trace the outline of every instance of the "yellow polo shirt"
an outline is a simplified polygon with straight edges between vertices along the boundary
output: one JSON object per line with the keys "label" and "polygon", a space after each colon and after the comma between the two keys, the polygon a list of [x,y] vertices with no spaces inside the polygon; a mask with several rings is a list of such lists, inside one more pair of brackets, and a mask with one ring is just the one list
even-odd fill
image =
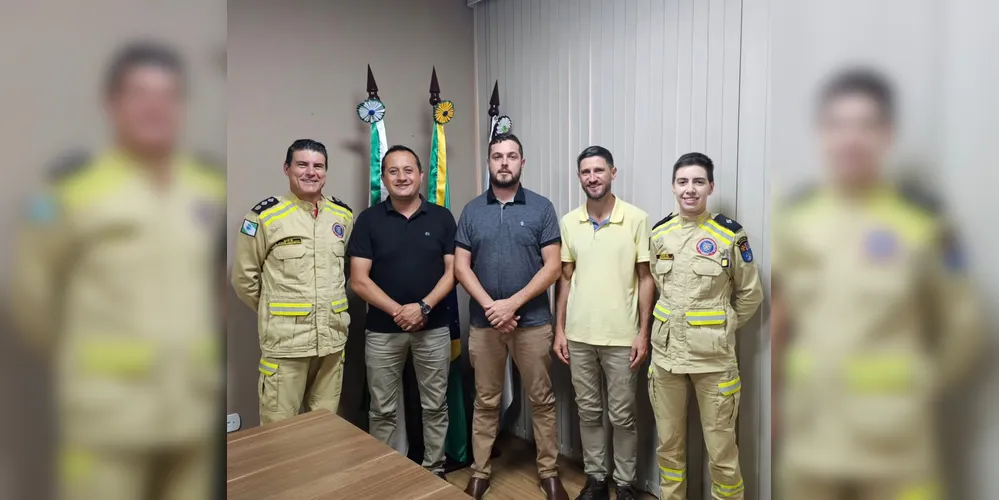
{"label": "yellow polo shirt", "polygon": [[630,346],[638,333],[639,325],[638,303],[639,285],[636,264],[650,262],[650,238],[647,213],[617,197],[610,218],[605,221],[593,221],[588,214],[585,204],[562,217],[561,222],[562,245],[561,262],[575,262],[568,301],[565,331],[568,340],[599,346]]}

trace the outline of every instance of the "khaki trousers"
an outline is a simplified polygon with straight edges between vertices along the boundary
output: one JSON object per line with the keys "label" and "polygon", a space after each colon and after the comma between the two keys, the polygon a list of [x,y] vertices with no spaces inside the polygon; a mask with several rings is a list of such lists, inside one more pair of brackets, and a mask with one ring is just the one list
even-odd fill
{"label": "khaki trousers", "polygon": [[390,445],[396,426],[399,392],[408,352],[412,349],[414,368],[420,393],[425,451],[422,466],[435,472],[443,471],[445,439],[449,423],[446,396],[450,363],[450,327],[444,327],[411,333],[379,333],[367,331],[365,342],[365,357],[369,390],[371,397],[369,413],[370,434],[384,443]]}
{"label": "khaki trousers", "polygon": [[638,373],[630,368],[631,347],[607,346],[596,346],[569,340],[568,345],[571,377],[579,414],[579,422],[585,474],[601,480],[606,480],[605,450],[607,446],[607,437],[603,426],[604,402],[604,384],[606,384],[606,404],[608,416],[613,428],[614,481],[619,485],[632,485],[635,481],[637,453],[636,398]]}
{"label": "khaki trousers", "polygon": [[322,357],[284,358],[261,358],[258,369],[260,373],[258,387],[261,425],[282,420],[299,414],[303,406],[308,411],[319,409],[327,409],[336,414],[341,393],[343,366],[343,351]]}
{"label": "khaki trousers", "polygon": [[207,500],[216,496],[217,489],[213,484],[218,460],[213,439],[208,439],[205,445],[147,450],[131,450],[67,445],[60,453],[59,500],[148,500]]}
{"label": "khaki trousers", "polygon": [[553,334],[551,324],[534,327],[518,328],[510,333],[503,333],[491,328],[471,328],[469,340],[470,361],[474,370],[476,394],[472,427],[473,477],[488,478],[491,473],[490,456],[498,429],[500,406],[505,374],[506,360],[509,353],[517,367],[532,406],[532,419],[537,451],[537,466],[539,478],[544,479],[557,475],[556,461],[558,453],[555,401],[551,386],[549,372]]}
{"label": "khaki trousers", "polygon": [[650,366],[649,389],[650,399],[654,410],[659,441],[657,453],[660,472],[661,500],[686,500],[686,437],[688,390],[688,377],[693,385],[701,417],[701,423],[709,460],[710,475],[712,480],[712,498],[716,500],[740,500],[744,498],[744,485],[740,467],[735,428],[738,416],[741,386],[738,369],[734,367],[727,372],[692,374],[672,374],[654,363]]}

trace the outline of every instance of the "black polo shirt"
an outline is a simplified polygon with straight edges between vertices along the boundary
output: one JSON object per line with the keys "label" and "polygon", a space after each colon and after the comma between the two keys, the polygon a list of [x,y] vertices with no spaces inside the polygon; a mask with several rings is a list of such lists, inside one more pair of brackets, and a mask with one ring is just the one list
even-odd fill
{"label": "black polo shirt", "polygon": [[[357,216],[347,249],[348,256],[372,259],[370,277],[387,295],[400,304],[416,303],[428,296],[445,272],[444,255],[454,255],[456,225],[454,217],[449,210],[428,202],[421,197],[422,203],[418,211],[408,219],[394,209],[390,199],[366,209]],[[389,314],[369,304],[366,319],[366,329],[374,332],[385,333],[404,333]],[[425,329],[444,327],[450,325],[450,319],[446,306],[443,302],[434,307],[427,319]]]}

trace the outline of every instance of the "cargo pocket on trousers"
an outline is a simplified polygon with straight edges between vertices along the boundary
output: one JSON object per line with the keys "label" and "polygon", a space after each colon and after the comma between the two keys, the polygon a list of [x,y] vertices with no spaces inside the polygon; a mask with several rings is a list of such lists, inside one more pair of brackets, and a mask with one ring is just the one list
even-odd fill
{"label": "cargo pocket on trousers", "polygon": [[728,354],[729,349],[728,340],[727,315],[724,310],[700,310],[696,311],[688,311],[685,315],[687,324],[686,339],[692,359],[713,359],[722,357]]}
{"label": "cargo pocket on trousers", "polygon": [[261,358],[259,362],[258,370],[260,374],[258,388],[258,398],[261,412],[278,412],[279,408],[278,402],[279,374],[279,365]]}
{"label": "cargo pocket on trousers", "polygon": [[738,415],[739,406],[741,399],[741,379],[738,373],[733,373],[727,380],[718,384],[718,395],[720,399],[717,414],[717,425],[720,430],[732,430],[734,431]]}

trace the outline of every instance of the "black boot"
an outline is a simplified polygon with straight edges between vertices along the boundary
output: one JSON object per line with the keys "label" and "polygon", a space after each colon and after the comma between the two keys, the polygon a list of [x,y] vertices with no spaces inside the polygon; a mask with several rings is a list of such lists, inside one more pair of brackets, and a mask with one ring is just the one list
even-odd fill
{"label": "black boot", "polygon": [[609,487],[606,480],[601,481],[591,476],[588,476],[584,487],[576,500],[609,500]]}
{"label": "black boot", "polygon": [[618,485],[616,489],[617,497],[616,495],[617,500],[635,500],[636,496],[633,488],[629,485],[621,486],[623,485]]}

